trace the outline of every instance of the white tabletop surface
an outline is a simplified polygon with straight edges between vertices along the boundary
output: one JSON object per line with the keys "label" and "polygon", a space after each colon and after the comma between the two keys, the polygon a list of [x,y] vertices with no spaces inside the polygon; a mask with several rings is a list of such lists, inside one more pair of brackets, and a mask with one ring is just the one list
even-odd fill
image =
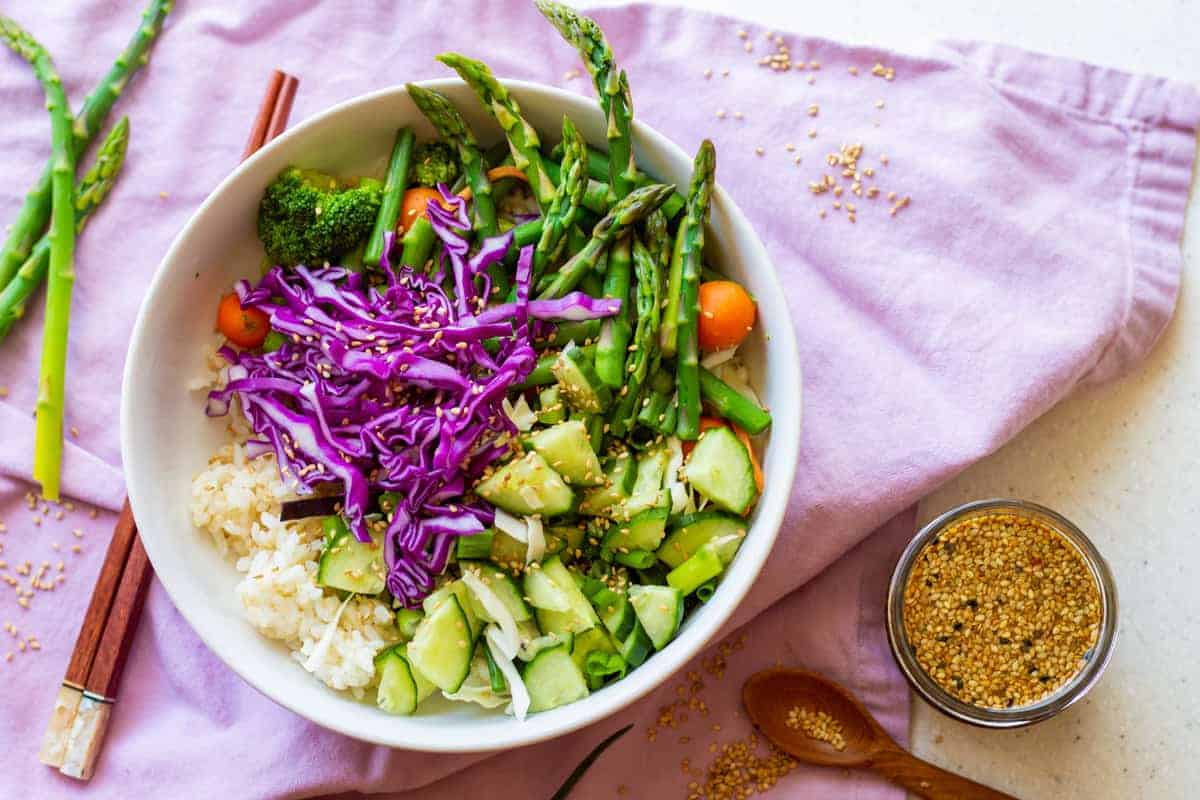
{"label": "white tabletop surface", "polygon": [[[1027,800],[1179,799],[1200,797],[1200,380],[1200,289],[1194,279],[1200,263],[1200,207],[1194,186],[1184,244],[1185,279],[1175,320],[1140,371],[1117,383],[1077,394],[1043,417],[1002,450],[975,466],[922,503],[922,522],[958,502],[996,495],[1022,497],[1052,506],[1083,527],[1106,556],[1118,579],[1121,610],[1120,637],[1109,672],[1086,700],[1057,718],[1020,732],[983,731],[949,721],[914,698],[912,741],[916,754]],[[1112,0],[1100,3],[1063,0],[844,0],[806,4],[793,0],[678,0],[680,4],[729,13],[781,30],[911,50],[937,38],[969,38],[996,41],[1106,65],[1200,83],[1200,0]],[[588,5],[617,4],[593,0]]]}

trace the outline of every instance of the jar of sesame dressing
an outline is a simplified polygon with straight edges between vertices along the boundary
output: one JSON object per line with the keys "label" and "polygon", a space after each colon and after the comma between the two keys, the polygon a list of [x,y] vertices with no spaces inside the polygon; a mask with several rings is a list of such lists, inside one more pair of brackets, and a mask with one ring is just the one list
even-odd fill
{"label": "jar of sesame dressing", "polygon": [[1117,597],[1115,583],[1107,563],[1080,529],[1053,510],[1026,501],[1001,499],[972,502],[947,511],[920,530],[896,562],[886,603],[889,640],[898,664],[915,691],[938,710],[958,720],[985,727],[1008,728],[1030,725],[1053,716],[1082,698],[1099,679],[1111,656],[1117,632]]}

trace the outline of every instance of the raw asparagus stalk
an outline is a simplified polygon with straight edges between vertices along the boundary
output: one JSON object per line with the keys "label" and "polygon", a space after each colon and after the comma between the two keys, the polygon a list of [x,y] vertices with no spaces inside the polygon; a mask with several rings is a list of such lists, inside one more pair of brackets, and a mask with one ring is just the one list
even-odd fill
{"label": "raw asparagus stalk", "polygon": [[[127,147],[129,126],[128,118],[122,118],[103,141],[94,164],[77,184],[74,218],[76,233],[81,232],[87,220],[109,193],[122,166]],[[45,277],[50,263],[51,238],[46,234],[38,242],[11,282],[0,291],[0,339],[6,336],[18,320],[24,316],[27,301]]]}
{"label": "raw asparagus stalk", "polygon": [[[601,186],[605,194],[610,190],[608,185],[610,166],[608,155],[602,151],[589,147],[587,164],[589,177],[597,182],[599,191]],[[674,219],[684,207],[686,202],[684,197],[676,191],[664,204],[662,210],[668,219]],[[548,169],[553,177],[554,172],[553,159],[561,159],[561,146],[556,145],[551,152],[551,160],[547,160]],[[656,182],[653,178],[639,171],[636,181],[638,188]],[[589,186],[589,196],[594,190]]]}
{"label": "raw asparagus stalk", "polygon": [[71,292],[74,280],[73,263],[75,233],[72,186],[75,170],[75,152],[72,139],[72,119],[60,78],[50,56],[41,45],[9,18],[0,16],[0,39],[30,63],[46,94],[46,106],[51,116],[51,217],[49,231],[49,280],[36,414],[33,478],[41,484],[43,498],[58,500],[61,459],[68,329]]}
{"label": "raw asparagus stalk", "polygon": [[561,297],[574,288],[589,270],[595,269],[599,259],[609,245],[630,227],[660,206],[674,189],[672,185],[656,184],[638,189],[616,203],[607,215],[596,224],[590,239],[583,249],[564,264],[548,287],[539,295],[539,299],[553,299]]}
{"label": "raw asparagus stalk", "polygon": [[401,240],[402,249],[400,263],[416,270],[421,270],[430,256],[436,241],[436,234],[429,221],[426,217],[422,216],[417,218],[407,230]]}
{"label": "raw asparagus stalk", "polygon": [[[581,203],[582,207],[600,215],[605,214],[611,207],[611,191],[608,183],[585,176],[586,186]],[[562,165],[551,159],[544,159],[544,165],[547,173],[557,186],[561,181]],[[654,181],[646,181],[647,186]]]}
{"label": "raw asparagus stalk", "polygon": [[541,208],[546,209],[555,195],[555,183],[546,172],[537,131],[524,119],[519,105],[483,62],[455,53],[443,53],[436,58],[456,71],[476,94],[504,131],[510,148],[514,165],[526,174],[530,189]]}
{"label": "raw asparagus stalk", "polygon": [[[131,40],[102,80],[86,98],[74,125],[71,148],[77,160],[92,142],[116,100],[135,72],[147,63],[149,50],[173,4],[173,0],[152,0],[144,11],[140,25]],[[33,246],[44,233],[51,211],[51,177],[53,161],[46,166],[38,181],[29,192],[0,252],[0,288],[4,288],[28,257]]]}
{"label": "raw asparagus stalk", "polygon": [[698,293],[705,235],[705,225],[710,208],[711,195],[715,179],[715,150],[710,140],[704,140],[696,156],[688,199],[685,234],[682,250],[683,271],[678,318],[676,380],[678,399],[677,435],[683,440],[694,440],[699,437],[700,397],[698,366],[698,326],[699,304]]}
{"label": "raw asparagus stalk", "polygon": [[625,366],[628,346],[632,332],[632,316],[629,299],[632,270],[631,236],[627,234],[616,241],[609,252],[609,261],[603,287],[604,296],[619,299],[622,304],[619,314],[604,320],[598,342],[595,363],[596,372],[601,381],[613,389],[622,389],[626,378]]}
{"label": "raw asparagus stalk", "polygon": [[638,175],[632,144],[632,102],[628,83],[625,73],[617,69],[614,56],[600,28],[594,21],[559,3],[548,0],[537,0],[536,5],[543,15],[559,32],[561,36],[578,50],[595,85],[601,106],[606,116],[609,159],[609,181],[616,201],[622,199],[635,188]]}
{"label": "raw asparagus stalk", "polygon": [[542,233],[535,248],[532,278],[534,286],[549,265],[559,257],[566,240],[566,234],[574,225],[580,203],[588,182],[584,174],[584,161],[586,157],[586,143],[569,117],[563,116],[564,161],[559,184],[548,204],[544,206]]}
{"label": "raw asparagus stalk", "polygon": [[681,220],[675,235],[670,255],[666,291],[666,306],[660,331],[660,346],[662,354],[669,359],[675,357],[677,349],[677,335],[680,304],[682,299],[681,294],[683,279],[683,250],[687,229],[687,218]]}
{"label": "raw asparagus stalk", "polygon": [[364,262],[371,267],[379,266],[383,258],[385,234],[395,229],[400,211],[403,197],[407,184],[407,178],[415,137],[411,129],[406,126],[398,131],[390,158],[381,204],[373,231],[368,241],[364,256]]}
{"label": "raw asparagus stalk", "polygon": [[446,97],[438,92],[410,84],[405,85],[410,96],[426,118],[431,122],[441,137],[451,143],[457,148],[467,182],[471,188],[474,220],[473,227],[477,235],[487,237],[497,235],[498,229],[491,185],[487,178],[482,153],[472,133],[460,113]]}
{"label": "raw asparagus stalk", "polygon": [[771,417],[769,413],[735,390],[707,369],[701,367],[699,373],[700,391],[702,399],[711,406],[721,416],[742,428],[752,435],[760,433],[771,425]]}
{"label": "raw asparagus stalk", "polygon": [[[624,436],[633,424],[637,413],[644,383],[652,366],[657,366],[657,337],[661,308],[661,265],[639,238],[634,237],[632,243],[632,255],[636,279],[635,299],[637,322],[624,387],[619,391],[615,409],[610,419],[610,429],[614,436]],[[662,217],[658,211],[647,220],[647,234],[654,216]]]}

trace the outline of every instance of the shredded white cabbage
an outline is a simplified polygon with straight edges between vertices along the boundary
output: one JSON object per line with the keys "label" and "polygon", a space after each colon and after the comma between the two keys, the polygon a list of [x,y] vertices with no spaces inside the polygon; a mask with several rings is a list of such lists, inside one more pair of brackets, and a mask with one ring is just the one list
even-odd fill
{"label": "shredded white cabbage", "polygon": [[525,561],[527,565],[534,562],[540,562],[545,555],[546,547],[543,524],[540,518],[531,516],[523,518],[527,529],[527,548]]}
{"label": "shredded white cabbage", "polygon": [[510,659],[504,658],[499,645],[495,640],[499,636],[499,632],[490,625],[485,632],[485,637],[494,660],[506,679],[511,697],[511,702],[505,711],[515,715],[518,720],[524,721],[532,700],[518,671]]}
{"label": "shredded white cabbage", "polygon": [[308,671],[313,673],[324,660],[338,626],[341,617],[348,604],[356,595],[352,592],[345,599],[326,628],[321,638],[314,647],[302,666]]}
{"label": "shredded white cabbage", "polygon": [[673,436],[668,438],[666,443],[669,455],[665,478],[665,488],[669,489],[672,505],[671,514],[689,513],[696,509],[687,484],[679,475],[684,461],[684,456],[681,443],[678,437]]}
{"label": "shredded white cabbage", "polygon": [[520,395],[516,403],[511,403],[507,397],[502,398],[502,407],[505,413],[518,429],[523,432],[530,430],[537,421],[537,414],[529,407],[524,395]]}
{"label": "shredded white cabbage", "polygon": [[705,368],[711,370],[731,360],[736,353],[738,345],[732,347],[714,351],[708,354],[701,360],[700,364]]}
{"label": "shredded white cabbage", "polygon": [[756,393],[749,384],[749,372],[740,359],[731,359],[711,370],[715,375],[740,394],[761,407],[761,403]]}
{"label": "shredded white cabbage", "polygon": [[507,606],[489,585],[472,570],[464,569],[462,575],[463,582],[479,601],[485,611],[494,620],[500,631],[497,643],[510,661],[516,654],[520,644],[520,636],[515,619]]}
{"label": "shredded white cabbage", "polygon": [[496,708],[508,702],[508,696],[493,692],[486,660],[482,655],[476,655],[472,661],[470,671],[466,679],[457,691],[453,693],[443,692],[443,696],[452,701],[475,703],[487,708]]}
{"label": "shredded white cabbage", "polygon": [[516,540],[524,543],[528,543],[528,531],[527,526],[522,519],[498,508],[495,509],[494,524],[496,528]]}

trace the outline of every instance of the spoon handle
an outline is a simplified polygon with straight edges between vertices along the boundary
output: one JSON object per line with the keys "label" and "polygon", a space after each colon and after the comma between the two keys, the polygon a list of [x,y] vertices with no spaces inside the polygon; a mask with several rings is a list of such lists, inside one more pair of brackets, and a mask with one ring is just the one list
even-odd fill
{"label": "spoon handle", "polygon": [[1012,796],[992,789],[929,763],[901,750],[888,750],[878,754],[872,761],[872,768],[893,782],[903,787],[914,794],[927,800],[1018,800]]}

